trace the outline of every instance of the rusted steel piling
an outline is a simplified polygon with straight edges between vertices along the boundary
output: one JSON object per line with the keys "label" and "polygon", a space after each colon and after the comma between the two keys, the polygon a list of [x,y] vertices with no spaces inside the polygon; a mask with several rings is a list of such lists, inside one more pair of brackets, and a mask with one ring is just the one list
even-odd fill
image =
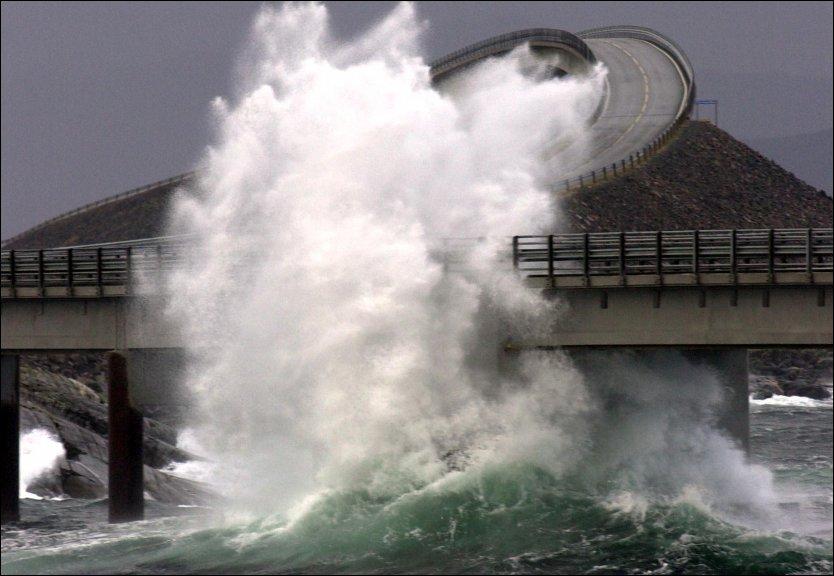
{"label": "rusted steel piling", "polygon": [[2,411],[0,415],[3,448],[2,459],[2,489],[0,493],[2,504],[1,523],[17,522],[20,518],[19,505],[19,462],[20,458],[19,443],[20,436],[19,413],[19,355],[4,354],[1,358],[2,362],[0,369],[0,398],[2,402]]}
{"label": "rusted steel piling", "polygon": [[128,382],[126,358],[121,354],[114,351],[108,354],[109,412],[109,522],[114,523],[141,520],[144,516],[143,475],[143,418],[141,413],[131,405]]}

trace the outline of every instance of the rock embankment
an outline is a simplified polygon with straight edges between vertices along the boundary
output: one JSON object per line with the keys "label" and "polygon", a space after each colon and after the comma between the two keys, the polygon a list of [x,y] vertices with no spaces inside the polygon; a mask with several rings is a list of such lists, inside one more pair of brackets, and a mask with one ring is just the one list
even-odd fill
{"label": "rock embankment", "polygon": [[832,352],[828,350],[809,349],[805,350],[765,349],[761,350],[752,350],[749,355],[750,385],[750,393],[757,399],[765,399],[774,395],[793,396],[802,396],[822,400],[832,397],[830,390],[832,379]]}
{"label": "rock embankment", "polygon": [[627,173],[623,177],[570,193],[561,203],[564,228],[583,232],[755,228],[832,227],[832,199],[823,192],[807,184],[777,164],[708,122],[689,121],[669,144],[647,163]]}
{"label": "rock embankment", "polygon": [[[28,490],[42,496],[65,495],[78,498],[98,498],[107,496],[107,422],[106,383],[104,375],[104,360],[101,355],[87,354],[75,354],[63,356],[23,356],[21,363],[21,430],[43,429],[62,442],[66,454],[59,464],[59,474],[42,479]],[[177,504],[203,504],[214,498],[209,489],[201,484],[165,473],[162,469],[173,463],[200,459],[176,446],[177,432],[171,426],[146,417],[144,439],[145,489],[148,495],[161,502]]]}

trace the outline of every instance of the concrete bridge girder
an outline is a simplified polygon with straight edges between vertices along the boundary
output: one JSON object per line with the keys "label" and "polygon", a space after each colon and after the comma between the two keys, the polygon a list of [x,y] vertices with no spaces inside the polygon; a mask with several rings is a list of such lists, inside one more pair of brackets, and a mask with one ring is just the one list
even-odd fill
{"label": "concrete bridge girder", "polygon": [[[832,285],[800,285],[686,286],[654,286],[545,290],[548,294],[563,301],[565,305],[553,334],[530,342],[521,335],[509,335],[512,347],[741,347],[832,347]],[[102,297],[98,298],[32,298],[2,299],[2,350],[52,351],[132,349],[176,349],[185,347],[180,327],[165,314],[164,298]]]}
{"label": "concrete bridge girder", "polygon": [[802,286],[674,287],[552,290],[547,292],[562,301],[565,309],[551,337],[533,341],[525,340],[523,336],[511,341],[513,347],[651,347],[708,348],[738,347],[743,348],[782,347],[832,347],[832,313],[832,286]]}

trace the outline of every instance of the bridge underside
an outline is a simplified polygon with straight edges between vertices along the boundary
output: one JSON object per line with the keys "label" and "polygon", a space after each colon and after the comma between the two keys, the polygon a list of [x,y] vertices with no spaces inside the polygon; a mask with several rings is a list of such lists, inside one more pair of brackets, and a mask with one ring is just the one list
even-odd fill
{"label": "bridge underside", "polygon": [[614,347],[637,348],[703,348],[832,347],[832,286],[800,286],[674,287],[590,289],[545,291],[561,304],[560,318],[553,332],[530,339],[520,335],[510,338],[510,346],[516,348],[545,347],[583,348],[588,347],[609,348]]}
{"label": "bridge underside", "polygon": [[[695,286],[568,289],[549,289],[544,291],[559,302],[559,317],[551,333],[533,337],[517,334],[508,334],[511,348],[550,347],[705,348],[832,347],[832,286],[807,284],[800,286]],[[2,351],[56,352],[63,351],[130,349],[183,349],[182,334],[151,300],[142,298],[102,298],[2,299]]]}

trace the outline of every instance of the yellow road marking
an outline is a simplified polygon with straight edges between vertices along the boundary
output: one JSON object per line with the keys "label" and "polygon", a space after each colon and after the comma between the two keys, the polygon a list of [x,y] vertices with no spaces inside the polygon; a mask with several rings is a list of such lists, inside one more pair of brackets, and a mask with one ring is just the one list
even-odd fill
{"label": "yellow road marking", "polygon": [[604,42],[617,48],[627,55],[634,63],[640,71],[644,82],[644,96],[640,112],[638,114],[626,130],[621,134],[619,138],[612,143],[609,147],[613,147],[617,145],[634,127],[642,118],[647,108],[650,90],[648,77],[645,70],[637,59],[623,47],[613,42],[606,41]]}
{"label": "yellow road marking", "polygon": [[[606,149],[614,148],[634,127],[643,117],[648,105],[650,89],[648,76],[645,70],[637,59],[629,52],[621,46],[613,42],[606,40],[601,41],[612,46],[620,50],[628,56],[635,64],[639,70],[643,78],[644,86],[644,96],[641,109],[627,129],[613,142]],[[574,173],[595,161],[595,158],[590,158],[572,171]]]}

